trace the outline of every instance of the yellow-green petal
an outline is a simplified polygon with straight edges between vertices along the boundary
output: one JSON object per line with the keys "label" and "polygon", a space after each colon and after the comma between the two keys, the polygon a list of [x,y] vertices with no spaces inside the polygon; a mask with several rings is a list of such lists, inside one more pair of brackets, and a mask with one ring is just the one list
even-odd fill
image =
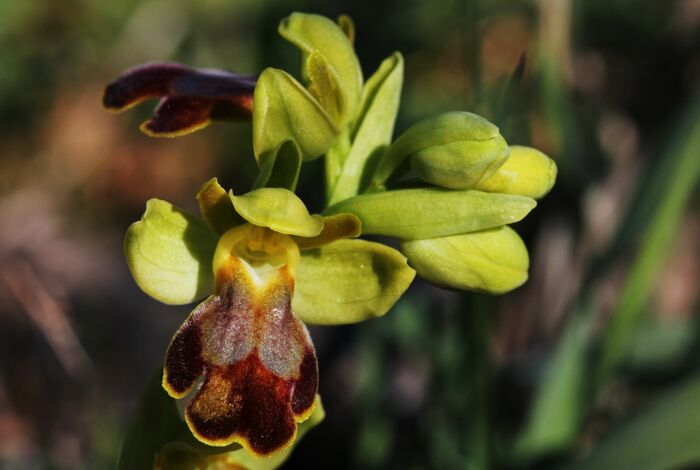
{"label": "yellow-green petal", "polygon": [[476,291],[495,294],[505,293],[523,284],[528,278],[529,259],[527,249],[519,236],[510,227],[504,226],[498,228],[477,232],[430,239],[405,241],[401,243],[401,250],[408,257],[409,263],[423,278],[437,285],[456,289]]}
{"label": "yellow-green petal", "polygon": [[310,215],[303,202],[292,192],[283,188],[260,188],[236,197],[231,191],[230,197],[238,214],[253,225],[267,227],[279,233],[304,237],[314,237],[320,234],[323,228],[323,217],[316,215]]}
{"label": "yellow-green petal", "polygon": [[380,316],[386,313],[408,288],[415,275],[415,271],[407,265],[406,259],[400,252],[383,244],[362,240],[341,240],[314,250],[304,251],[296,276],[296,288],[292,303],[293,310],[304,322],[315,324],[349,324]]}
{"label": "yellow-green petal", "polygon": [[[326,87],[315,87],[317,92],[330,93],[327,97],[318,96],[320,103],[329,102],[337,103],[339,113],[336,123],[340,129],[355,117],[359,104],[363,79],[359,61],[355,53],[352,43],[340,27],[331,20],[320,15],[300,13],[294,13],[280,22],[278,31],[286,39],[298,47],[304,54],[309,55],[315,53],[323,57],[328,65],[330,74],[335,85],[335,89],[331,90]],[[306,61],[306,72],[314,86],[314,76],[309,69],[310,62]],[[317,65],[319,61],[311,62]]]}
{"label": "yellow-green petal", "polygon": [[290,75],[282,70],[267,67],[260,76],[255,89],[253,115],[253,147],[256,158],[259,162],[263,155],[274,150],[284,141],[293,139],[299,147],[305,160],[311,160],[325,153],[332,143],[338,131],[328,115],[310,93]]}
{"label": "yellow-green petal", "polygon": [[482,230],[516,222],[525,217],[537,204],[533,199],[521,196],[470,190],[449,190],[438,188],[421,188],[417,189],[395,190],[363,195],[344,200],[326,209],[325,214],[353,213],[362,221],[362,233],[391,236],[406,239],[418,239],[438,237]]}
{"label": "yellow-green petal", "polygon": [[165,201],[152,199],[147,202],[146,210],[141,220],[131,225],[127,231],[124,244],[125,254],[129,268],[135,281],[144,292],[163,303],[176,305],[189,303],[204,297],[213,291],[213,279],[211,264],[218,237],[206,224],[203,220],[189,214]]}
{"label": "yellow-green petal", "polygon": [[199,205],[200,213],[208,225],[215,231],[222,234],[237,225],[243,223],[243,219],[237,214],[228,195],[228,193],[218,182],[216,176],[203,184],[196,196]]}
{"label": "yellow-green petal", "polygon": [[304,237],[293,237],[300,250],[306,250],[316,248],[346,238],[358,238],[361,234],[361,222],[354,214],[338,214],[332,216],[324,217],[324,224],[322,232],[317,236],[308,238]]}
{"label": "yellow-green petal", "polygon": [[483,180],[477,185],[477,189],[492,192],[498,192],[523,195],[537,199],[544,197],[551,189],[555,182],[557,174],[557,167],[555,162],[540,151],[533,148],[522,146],[510,146],[510,155],[507,160],[490,178]]}

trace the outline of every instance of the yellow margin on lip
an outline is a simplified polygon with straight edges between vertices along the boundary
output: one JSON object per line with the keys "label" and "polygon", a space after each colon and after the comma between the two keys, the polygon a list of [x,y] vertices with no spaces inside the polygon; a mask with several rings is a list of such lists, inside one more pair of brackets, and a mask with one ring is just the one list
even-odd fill
{"label": "yellow margin on lip", "polygon": [[248,439],[239,433],[234,433],[226,438],[218,439],[209,439],[199,434],[194,428],[190,420],[188,408],[185,412],[185,420],[191,432],[199,441],[211,446],[222,447],[237,443],[241,445],[244,449],[253,455],[258,458],[269,458],[291,447],[297,437],[298,431],[298,424],[308,419],[316,408],[318,400],[314,399],[312,405],[300,415],[294,415],[295,423],[294,431],[289,440],[270,453],[266,454],[259,453],[252,448]]}
{"label": "yellow margin on lip", "polygon": [[151,131],[146,127],[152,119],[148,119],[141,124],[139,128],[141,132],[142,132],[150,137],[159,138],[159,137],[168,138],[174,138],[179,137],[193,133],[202,129],[210,125],[212,120],[209,118],[204,121],[200,123],[195,125],[179,131],[169,132],[160,132],[156,133]]}
{"label": "yellow margin on lip", "polygon": [[[290,439],[277,449],[271,453],[267,454],[261,454],[252,449],[248,440],[241,434],[235,433],[226,438],[220,439],[209,439],[199,434],[195,429],[189,418],[189,410],[185,410],[185,420],[189,429],[192,433],[199,441],[211,446],[222,447],[227,446],[235,442],[239,444],[256,457],[263,458],[268,458],[289,448],[293,443],[296,438],[299,426],[295,426],[294,432]],[[196,381],[185,392],[179,393],[172,389],[167,381],[167,372],[164,367],[163,371],[162,386],[169,396],[175,399],[180,399],[190,394],[195,386]],[[307,420],[313,413],[317,405],[317,398],[315,398],[311,406],[300,414],[294,414],[294,420],[297,425]]]}

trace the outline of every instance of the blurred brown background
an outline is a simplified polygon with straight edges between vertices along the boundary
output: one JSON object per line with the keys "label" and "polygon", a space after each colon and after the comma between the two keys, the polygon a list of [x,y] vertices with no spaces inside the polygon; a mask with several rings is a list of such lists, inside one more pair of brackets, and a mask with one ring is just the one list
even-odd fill
{"label": "blurred brown background", "polygon": [[[123,232],[142,214],[147,198],[158,197],[195,212],[194,195],[202,182],[215,175],[227,186],[247,190],[255,174],[249,124],[215,124],[201,132],[174,140],[155,140],[138,133],[138,125],[153,110],[149,103],[118,117],[101,110],[101,89],[126,67],[150,60],[174,60],[194,66],[258,73],[267,65],[297,71],[297,53],[276,34],[277,21],[296,10],[354,17],[357,31],[356,46],[366,77],[395,49],[405,53],[406,75],[398,131],[421,118],[457,108],[482,113],[498,124],[509,143],[533,145],[556,159],[561,173],[555,189],[518,228],[531,252],[530,282],[515,292],[499,298],[444,291],[419,281],[387,317],[356,326],[312,329],[321,367],[321,391],[328,415],[325,422],[303,440],[288,465],[304,469],[332,461],[335,468],[487,468],[552,466],[582,458],[624,418],[639,412],[660,395],[699,370],[698,291],[700,272],[700,209],[697,196],[698,125],[700,70],[700,4],[699,0],[365,1],[160,0],[107,2],[95,0],[0,0],[0,436],[0,468],[98,468],[114,466],[122,433],[148,376],[159,366],[170,338],[190,308],[163,306],[141,292],[130,278],[121,250]],[[571,393],[558,393],[543,440],[532,411],[548,382],[546,371],[560,357],[568,358]],[[322,202],[315,182],[323,170],[318,162],[305,166],[300,194],[313,205]],[[597,358],[610,348],[619,351],[611,380],[596,380]],[[570,331],[584,338],[569,356],[561,352]],[[610,340],[611,315],[632,319]],[[586,323],[585,333],[574,329],[578,320]]]}

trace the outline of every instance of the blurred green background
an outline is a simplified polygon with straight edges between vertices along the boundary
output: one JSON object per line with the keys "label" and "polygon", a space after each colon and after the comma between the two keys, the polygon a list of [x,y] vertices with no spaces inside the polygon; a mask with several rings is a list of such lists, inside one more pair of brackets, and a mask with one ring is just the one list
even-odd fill
{"label": "blurred green background", "polygon": [[[129,276],[121,251],[123,232],[142,213],[147,198],[160,197],[195,212],[194,194],[202,182],[216,174],[226,187],[248,190],[255,172],[248,124],[215,124],[201,133],[174,140],[155,140],[138,133],[138,125],[153,109],[148,104],[120,117],[101,110],[101,89],[125,68],[150,60],[173,60],[196,66],[256,73],[270,65],[296,72],[299,57],[275,32],[279,20],[295,10],[329,15],[351,14],[357,26],[356,48],[366,77],[395,49],[403,52],[407,63],[398,132],[419,119],[452,109],[474,110],[495,122],[509,143],[535,146],[556,160],[561,173],[554,190],[518,228],[531,252],[530,281],[515,292],[499,297],[449,292],[418,281],[386,317],[355,326],[311,329],[318,352],[326,421],[305,437],[287,464],[288,468],[686,468],[700,463],[700,265],[700,0],[383,1],[161,0],[0,0],[0,468],[108,468],[114,465],[122,435],[145,383],[161,362],[170,337],[188,313],[188,307],[165,307],[140,292]],[[323,200],[315,183],[323,170],[318,162],[306,166],[300,184],[302,197],[313,205]]]}

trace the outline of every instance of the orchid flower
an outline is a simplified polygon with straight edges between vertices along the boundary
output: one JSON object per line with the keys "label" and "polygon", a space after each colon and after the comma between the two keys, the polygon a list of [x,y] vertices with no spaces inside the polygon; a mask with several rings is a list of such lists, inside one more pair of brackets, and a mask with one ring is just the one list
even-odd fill
{"label": "orchid flower", "polygon": [[284,188],[261,188],[239,196],[226,192],[215,179],[206,183],[198,195],[203,221],[161,200],[150,200],[143,218],[128,229],[125,241],[127,260],[134,279],[143,290],[156,299],[169,304],[188,303],[206,296],[173,337],[164,361],[163,386],[172,398],[181,398],[193,392],[200,377],[204,377],[184,415],[191,431],[200,441],[213,446],[226,446],[236,441],[252,453],[263,457],[284,449],[294,441],[297,424],[311,415],[318,386],[318,370],[315,349],[304,323],[343,324],[383,315],[409,286],[415,274],[399,251],[378,243],[361,240],[345,240],[360,235],[360,221],[350,213],[331,216],[310,215],[300,198]]}
{"label": "orchid flower", "polygon": [[[174,64],[153,64],[128,71],[107,88],[103,101],[108,108],[122,109],[149,97],[163,98],[152,119],[141,128],[148,134],[175,135],[196,130],[217,117],[252,117],[252,146],[259,173],[250,192],[238,195],[221,187],[216,178],[205,183],[197,195],[201,219],[156,198],[148,202],[143,218],[128,229],[124,248],[130,269],[141,290],[166,304],[186,304],[203,299],[175,334],[165,356],[161,387],[174,399],[193,396],[184,414],[188,429],[198,442],[228,450],[233,443],[242,445],[248,453],[226,454],[226,461],[282,455],[296,439],[298,423],[304,422],[318,405],[318,370],[316,353],[305,324],[339,325],[358,322],[384,315],[407,289],[416,274],[437,286],[499,294],[519,287],[528,277],[529,256],[525,244],[509,225],[522,220],[551,189],[557,176],[555,162],[534,148],[509,145],[492,122],[469,112],[449,112],[421,121],[393,139],[403,79],[402,54],[392,53],[365,82],[353,47],[354,27],[346,16],[335,22],[317,15],[294,13],[280,23],[279,34],[299,48],[303,59],[300,81],[285,71],[268,67],[258,77],[197,70]],[[321,214],[312,215],[294,192],[304,162],[324,157],[326,206]],[[399,249],[356,238],[365,234],[395,238]]]}

